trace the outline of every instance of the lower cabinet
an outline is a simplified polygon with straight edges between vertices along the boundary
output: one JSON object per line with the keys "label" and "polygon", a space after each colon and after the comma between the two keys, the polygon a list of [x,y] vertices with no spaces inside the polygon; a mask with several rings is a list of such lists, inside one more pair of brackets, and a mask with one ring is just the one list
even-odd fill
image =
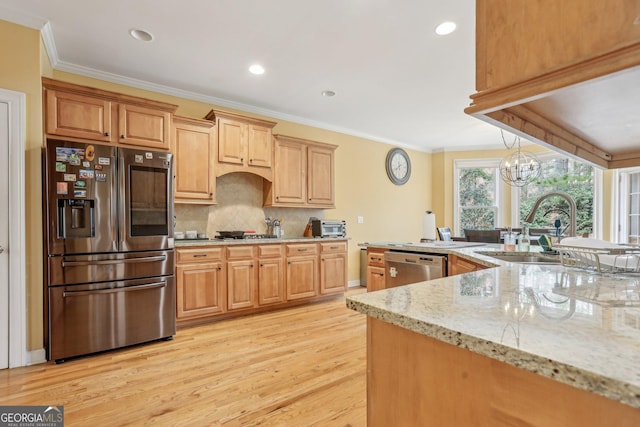
{"label": "lower cabinet", "polygon": [[367,250],[367,290],[368,292],[385,289],[385,278],[384,255],[384,251],[387,249],[381,248],[369,247]]}
{"label": "lower cabinet", "polygon": [[287,257],[286,274],[286,292],[287,300],[292,300],[313,297],[318,294],[318,267],[317,244],[286,244]]}
{"label": "lower cabinet", "polygon": [[227,249],[227,305],[229,311],[234,310],[251,308],[256,306],[257,260],[255,260],[255,246],[229,246]]}
{"label": "lower cabinet", "polygon": [[488,268],[488,267],[460,257],[456,255],[448,255],[448,276],[452,276],[471,272],[479,270]]}
{"label": "lower cabinet", "polygon": [[248,244],[235,244],[198,247],[180,247],[176,249],[177,318],[179,325],[198,322],[284,307],[328,295],[344,293],[347,286],[347,241],[335,241],[333,242]]}
{"label": "lower cabinet", "polygon": [[286,301],[284,281],[284,258],[283,245],[258,245],[258,304],[262,306]]}
{"label": "lower cabinet", "polygon": [[333,242],[331,243],[320,243],[320,293],[323,294],[341,293],[346,291],[347,275],[347,242]]}
{"label": "lower cabinet", "polygon": [[177,250],[176,280],[177,298],[177,320],[198,318],[221,314],[226,311],[226,282],[225,278],[222,248],[204,249],[190,249]]}

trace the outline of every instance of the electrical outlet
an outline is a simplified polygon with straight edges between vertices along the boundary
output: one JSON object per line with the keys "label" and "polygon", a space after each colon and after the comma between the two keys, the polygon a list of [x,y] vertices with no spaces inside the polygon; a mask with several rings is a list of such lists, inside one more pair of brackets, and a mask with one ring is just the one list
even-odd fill
{"label": "electrical outlet", "polygon": [[357,222],[358,224],[362,224],[364,223],[364,219],[363,216],[358,216],[357,218]]}

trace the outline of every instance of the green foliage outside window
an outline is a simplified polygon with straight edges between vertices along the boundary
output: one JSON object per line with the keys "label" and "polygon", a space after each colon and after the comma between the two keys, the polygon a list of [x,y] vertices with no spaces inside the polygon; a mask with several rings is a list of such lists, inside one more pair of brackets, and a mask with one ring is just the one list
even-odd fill
{"label": "green foliage outside window", "polygon": [[[536,200],[545,193],[556,191],[561,191],[567,193],[575,200],[577,207],[577,235],[593,233],[593,218],[594,172],[592,166],[570,159],[554,159],[541,162],[542,170],[540,177],[520,189],[520,223],[524,225],[524,220],[531,210]],[[533,222],[530,226],[536,228],[553,227],[556,219],[562,221],[562,229],[568,226],[570,208],[568,203],[560,197],[552,197],[544,201],[539,207]]]}
{"label": "green foliage outside window", "polygon": [[495,168],[462,168],[459,173],[459,208],[460,228],[457,235],[464,235],[464,228],[471,229],[492,229],[496,227],[496,217],[497,209],[495,199],[496,184]]}

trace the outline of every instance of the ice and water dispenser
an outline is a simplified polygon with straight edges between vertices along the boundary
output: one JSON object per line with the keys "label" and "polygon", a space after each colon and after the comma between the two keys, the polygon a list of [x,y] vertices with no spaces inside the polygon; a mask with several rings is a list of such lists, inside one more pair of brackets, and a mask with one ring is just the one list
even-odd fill
{"label": "ice and water dispenser", "polygon": [[58,199],[58,238],[74,238],[95,237],[95,217],[94,200]]}

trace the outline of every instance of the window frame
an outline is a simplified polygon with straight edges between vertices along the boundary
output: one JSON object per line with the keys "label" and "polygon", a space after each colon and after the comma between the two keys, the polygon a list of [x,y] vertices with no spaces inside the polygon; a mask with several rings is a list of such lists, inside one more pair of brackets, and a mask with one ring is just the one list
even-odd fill
{"label": "window frame", "polygon": [[459,173],[460,169],[484,168],[490,168],[494,169],[496,179],[495,186],[495,208],[496,228],[502,223],[503,217],[504,203],[502,195],[505,184],[500,175],[499,167],[501,159],[491,158],[486,159],[455,159],[453,171],[454,201],[454,214],[453,235],[457,235],[460,228],[460,216],[459,193]]}
{"label": "window frame", "polygon": [[[640,173],[640,167],[629,167],[631,168],[615,169],[613,179],[613,190],[611,208],[610,214],[612,219],[610,232],[613,242],[618,243],[627,243],[628,230],[626,220],[629,212],[629,196],[630,190],[628,186],[628,176],[632,174]],[[624,197],[621,196],[624,191]],[[618,208],[616,213],[616,206]]]}

